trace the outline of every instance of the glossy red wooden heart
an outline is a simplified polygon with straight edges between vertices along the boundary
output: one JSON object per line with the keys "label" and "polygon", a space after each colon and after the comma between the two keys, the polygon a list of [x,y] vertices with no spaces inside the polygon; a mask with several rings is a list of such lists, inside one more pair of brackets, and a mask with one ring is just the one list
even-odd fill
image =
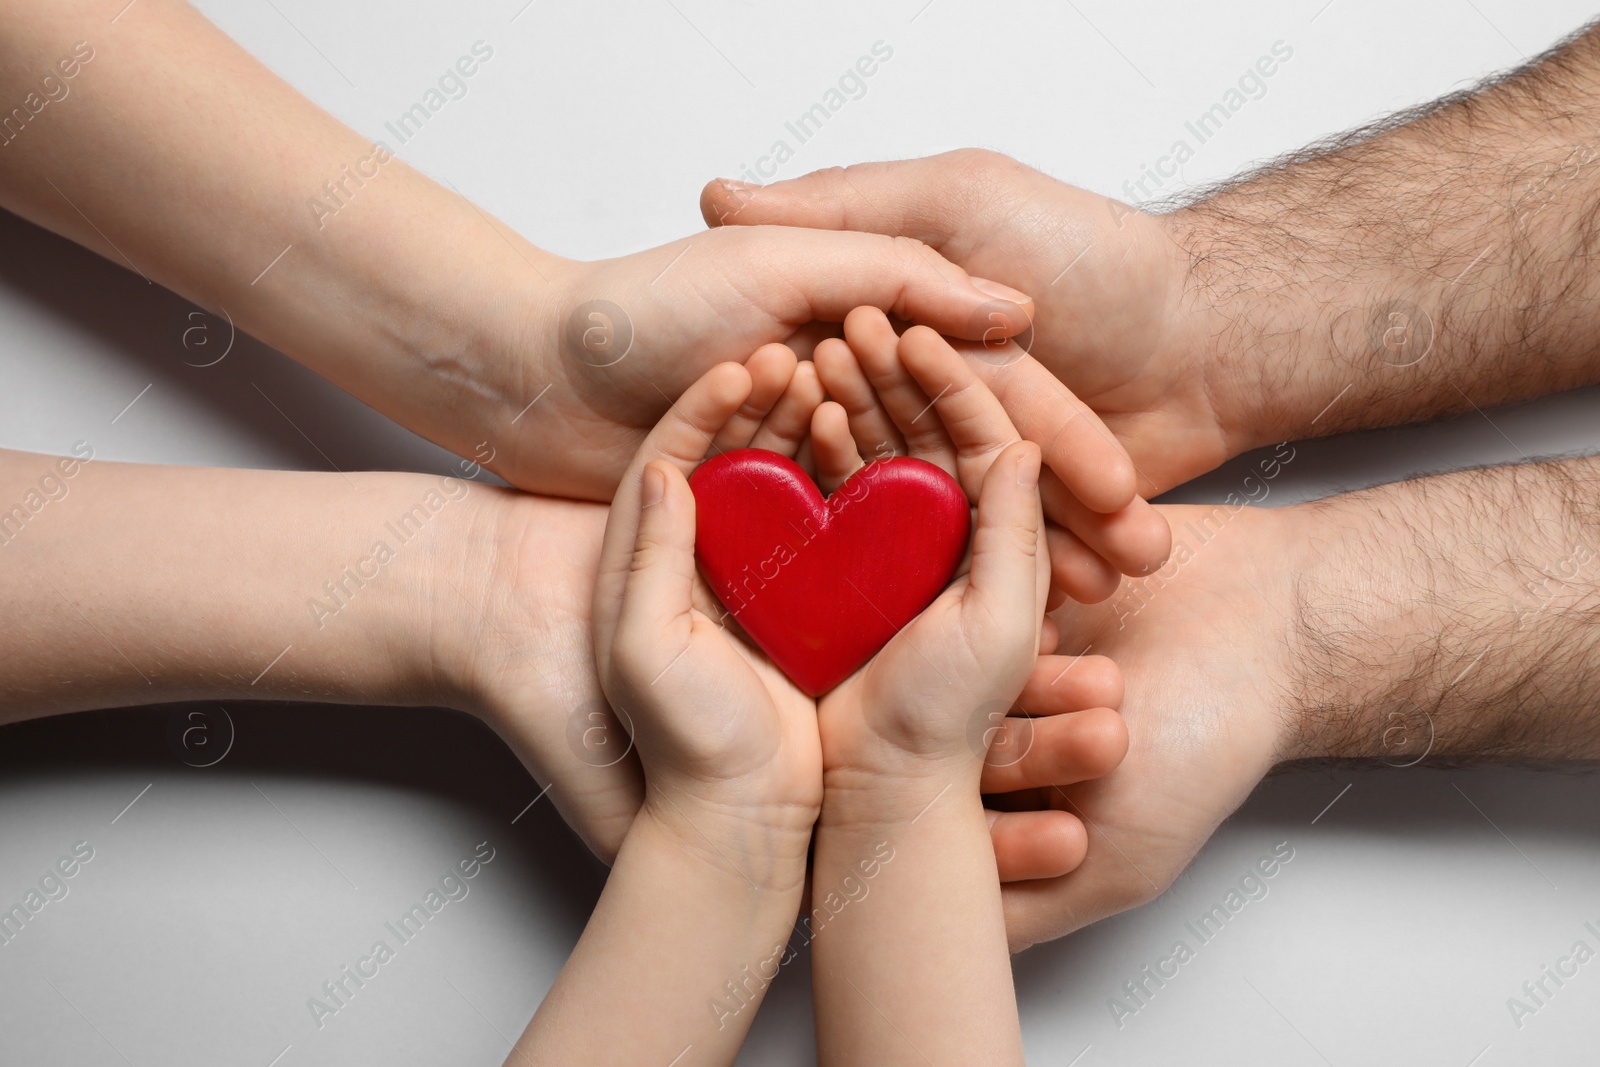
{"label": "glossy red wooden heart", "polygon": [[826,501],[811,478],[793,461],[770,451],[740,448],[702,463],[689,480],[697,502],[696,556],[710,587],[755,643],[803,690],[814,697],[836,686],[889,641],[945,588],[964,554],[970,527],[969,503],[959,485],[941,469],[918,459],[898,457],[863,466]]}

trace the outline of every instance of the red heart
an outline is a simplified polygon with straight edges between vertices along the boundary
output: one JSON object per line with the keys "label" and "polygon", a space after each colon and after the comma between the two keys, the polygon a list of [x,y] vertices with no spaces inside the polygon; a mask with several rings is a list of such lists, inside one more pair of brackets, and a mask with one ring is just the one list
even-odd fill
{"label": "red heart", "polygon": [[697,501],[696,555],[711,588],[756,644],[803,690],[814,697],[836,686],[889,641],[944,589],[964,554],[970,527],[969,503],[959,485],[941,469],[913,457],[879,460],[860,469],[827,499],[800,466],[775,452],[740,448],[702,463],[689,480]]}

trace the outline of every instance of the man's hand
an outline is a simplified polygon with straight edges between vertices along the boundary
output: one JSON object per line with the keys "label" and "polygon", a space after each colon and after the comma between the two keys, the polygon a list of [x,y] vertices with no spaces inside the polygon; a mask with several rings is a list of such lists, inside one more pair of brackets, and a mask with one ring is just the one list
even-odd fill
{"label": "man's hand", "polygon": [[701,212],[712,227],[777,224],[859,230],[918,239],[968,270],[1027,292],[1037,302],[1033,331],[1021,339],[1032,361],[1001,351],[981,351],[970,360],[1001,399],[1025,436],[1038,440],[1025,427],[1027,408],[1053,395],[1049,371],[1095,411],[1128,450],[1140,475],[1139,491],[1149,496],[1216,466],[1246,443],[1223,425],[1212,396],[1216,384],[1181,309],[1190,257],[1171,239],[1162,221],[1116,201],[1074,188],[997,153],[967,149],[923,159],[835,168],[760,188],[713,181],[702,191]]}
{"label": "man's hand", "polygon": [[1404,768],[1429,759],[1600,759],[1600,706],[1594,697],[1600,654],[1600,460],[1586,459],[1473,471],[1416,480],[1287,508],[1164,507],[1175,532],[1173,561],[1151,578],[1126,583],[1120,595],[1102,606],[1068,605],[1056,614],[1064,649],[1109,655],[1127,678],[1121,709],[1130,737],[1127,759],[1103,779],[1043,790],[1037,803],[1077,813],[1090,830],[1089,858],[1070,876],[1006,886],[1007,921],[1013,949],[1046,940],[1154,898],[1169,886],[1213,832],[1276,763],[1305,758],[1365,758]]}
{"label": "man's hand", "polygon": [[[781,224],[865,230],[920,239],[966,269],[1026,291],[1038,302],[1031,354],[1103,418],[1139,466],[1142,493],[1169,488],[1250,447],[1366,427],[1393,425],[1600,381],[1600,272],[1594,268],[1600,196],[1600,29],[1588,29],[1512,75],[1492,78],[1483,90],[1428,105],[1291,156],[1170,214],[1153,216],[1056,181],[1003,156],[971,149],[925,159],[833,169],[758,188],[713,181],[702,193],[702,210],[710,226]],[[1055,404],[1037,367],[990,354],[989,379],[1025,437],[1033,438],[1025,408]]]}

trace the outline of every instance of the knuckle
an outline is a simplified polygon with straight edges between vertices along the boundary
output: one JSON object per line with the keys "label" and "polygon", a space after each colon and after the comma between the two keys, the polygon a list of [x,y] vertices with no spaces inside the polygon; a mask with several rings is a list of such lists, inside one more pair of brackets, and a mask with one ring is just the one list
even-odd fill
{"label": "knuckle", "polygon": [[964,148],[951,153],[953,168],[959,180],[965,184],[982,187],[990,186],[1013,175],[1022,166],[1017,161],[1002,153],[982,148]]}

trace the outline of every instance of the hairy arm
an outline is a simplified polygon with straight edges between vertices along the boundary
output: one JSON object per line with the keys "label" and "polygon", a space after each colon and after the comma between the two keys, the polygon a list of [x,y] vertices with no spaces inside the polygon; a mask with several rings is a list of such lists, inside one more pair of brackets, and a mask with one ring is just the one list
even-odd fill
{"label": "hairy arm", "polygon": [[1516,72],[1281,159],[1161,219],[1191,259],[1182,318],[1189,344],[1208,354],[1211,393],[1236,449],[1319,434],[1406,422],[1600,381],[1600,272],[1595,269],[1600,229],[1600,30],[1591,27]]}
{"label": "hairy arm", "polygon": [[1422,760],[1600,760],[1600,458],[1587,458],[1473,470],[1386,486],[1296,508],[1309,552],[1325,559],[1295,583],[1289,705],[1302,723],[1289,754],[1377,758],[1399,765]]}
{"label": "hairy arm", "polygon": [[1045,940],[1153,899],[1171,885],[1222,821],[1238,808],[1275,765],[1298,760],[1355,759],[1402,767],[1425,762],[1600,761],[1600,458],[1579,458],[1442,474],[1281,508],[1224,505],[1164,507],[1176,535],[1173,562],[1104,605],[1063,607],[1056,615],[1065,648],[1089,645],[1121,666],[1127,687],[1120,709],[1130,736],[1127,759],[1103,779],[1046,791],[1050,804],[1072,811],[1117,848],[1090,847],[1085,863],[1065,877],[1008,885],[1003,890],[1013,948]]}

